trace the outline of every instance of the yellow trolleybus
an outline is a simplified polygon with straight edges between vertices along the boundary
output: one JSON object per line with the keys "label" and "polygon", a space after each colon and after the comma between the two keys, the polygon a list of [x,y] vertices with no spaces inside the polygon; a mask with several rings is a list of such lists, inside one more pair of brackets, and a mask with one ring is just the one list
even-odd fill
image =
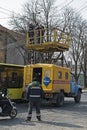
{"label": "yellow trolleybus", "polygon": [[3,90],[7,88],[7,90],[8,96],[12,99],[22,99],[22,97],[24,86],[23,88],[24,84],[23,80],[24,76],[24,66],[20,65],[9,64],[1,63],[0,64],[0,91],[3,92]]}

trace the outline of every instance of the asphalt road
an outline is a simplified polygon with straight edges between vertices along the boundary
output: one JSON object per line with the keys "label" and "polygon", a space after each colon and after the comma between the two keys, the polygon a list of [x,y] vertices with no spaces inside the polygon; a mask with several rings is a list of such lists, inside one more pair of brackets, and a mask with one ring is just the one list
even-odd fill
{"label": "asphalt road", "polygon": [[54,107],[51,105],[45,104],[41,106],[42,121],[41,122],[37,121],[36,117],[35,108],[33,111],[32,121],[31,122],[27,122],[25,121],[27,116],[27,107],[28,107],[27,103],[17,103],[18,113],[17,117],[14,119],[10,119],[10,117],[0,117],[0,130],[87,130],[87,93],[83,93],[82,96],[80,104],[75,104],[73,99],[71,97],[70,99],[68,98],[65,99],[65,102],[63,107]]}

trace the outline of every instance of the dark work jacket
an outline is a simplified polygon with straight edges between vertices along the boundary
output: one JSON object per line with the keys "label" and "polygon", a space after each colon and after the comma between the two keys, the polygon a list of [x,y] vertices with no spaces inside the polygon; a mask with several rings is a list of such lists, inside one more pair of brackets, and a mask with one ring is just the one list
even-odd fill
{"label": "dark work jacket", "polygon": [[27,99],[30,101],[36,101],[36,102],[41,100],[42,90],[41,86],[40,86],[39,82],[35,81],[34,81],[28,85],[27,92]]}

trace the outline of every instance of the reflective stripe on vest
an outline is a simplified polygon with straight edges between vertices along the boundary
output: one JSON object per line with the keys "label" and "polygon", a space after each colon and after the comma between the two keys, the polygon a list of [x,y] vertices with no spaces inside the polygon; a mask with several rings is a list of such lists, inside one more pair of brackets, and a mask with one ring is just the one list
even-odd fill
{"label": "reflective stripe on vest", "polygon": [[40,97],[40,95],[30,95],[30,97]]}
{"label": "reflective stripe on vest", "polygon": [[29,89],[42,89],[39,87],[32,87]]}

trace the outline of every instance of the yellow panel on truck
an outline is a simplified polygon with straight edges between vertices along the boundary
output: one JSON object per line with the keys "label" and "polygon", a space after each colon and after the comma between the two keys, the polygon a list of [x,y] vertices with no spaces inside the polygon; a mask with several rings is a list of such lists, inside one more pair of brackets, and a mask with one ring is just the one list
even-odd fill
{"label": "yellow panel on truck", "polygon": [[41,71],[43,71],[42,75],[43,73],[42,78],[42,85],[43,91],[48,92],[46,91],[50,92],[53,92],[53,64],[45,64],[43,65],[42,66],[43,70]]}
{"label": "yellow panel on truck", "polygon": [[37,63],[39,64],[34,64],[26,66],[25,68],[26,74],[25,79],[26,85],[31,82],[33,77],[37,77],[39,81],[40,82],[44,92],[59,92],[60,90],[64,90],[66,92],[70,92],[70,69],[68,68],[63,67],[54,65],[55,64],[47,64]]}
{"label": "yellow panel on truck", "polygon": [[59,66],[55,66],[54,64],[53,69],[53,89],[55,92],[58,91],[62,90],[67,93],[71,92],[70,91],[70,69],[68,68],[63,67]]}

